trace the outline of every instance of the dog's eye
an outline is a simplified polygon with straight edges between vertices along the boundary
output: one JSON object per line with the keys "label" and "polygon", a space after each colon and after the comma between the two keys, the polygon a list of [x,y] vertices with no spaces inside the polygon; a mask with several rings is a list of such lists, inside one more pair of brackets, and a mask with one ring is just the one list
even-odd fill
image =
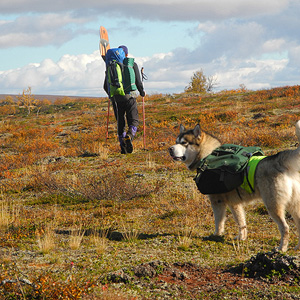
{"label": "dog's eye", "polygon": [[183,141],[182,140],[181,145],[186,146],[190,143],[187,143],[189,142]]}

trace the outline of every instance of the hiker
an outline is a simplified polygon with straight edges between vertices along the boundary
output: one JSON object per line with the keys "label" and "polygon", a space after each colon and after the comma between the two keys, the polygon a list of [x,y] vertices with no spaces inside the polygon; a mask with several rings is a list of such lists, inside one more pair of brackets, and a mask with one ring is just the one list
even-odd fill
{"label": "hiker", "polygon": [[[107,81],[107,76],[105,76],[104,89],[108,95],[112,102],[114,111],[115,117],[117,121],[118,132],[118,136],[120,144],[121,152],[122,154],[133,153],[133,148],[132,141],[137,131],[138,123],[139,125],[137,102],[134,93],[125,91],[125,95],[117,95],[111,96],[108,86]],[[135,78],[135,84],[137,89],[143,98],[146,94],[144,90],[139,71],[138,65],[134,61],[133,67]],[[128,47],[122,45],[117,48],[123,48],[126,57],[128,57]],[[127,121],[128,128],[126,132],[126,122]]]}

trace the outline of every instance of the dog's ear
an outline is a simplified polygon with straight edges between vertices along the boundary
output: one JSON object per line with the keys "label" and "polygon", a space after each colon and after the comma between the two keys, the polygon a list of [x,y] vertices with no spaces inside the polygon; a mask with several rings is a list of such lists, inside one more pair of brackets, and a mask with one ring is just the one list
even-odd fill
{"label": "dog's ear", "polygon": [[180,134],[184,132],[185,131],[185,127],[181,124],[180,125]]}
{"label": "dog's ear", "polygon": [[194,136],[197,137],[201,135],[201,129],[199,124],[197,124],[193,130]]}

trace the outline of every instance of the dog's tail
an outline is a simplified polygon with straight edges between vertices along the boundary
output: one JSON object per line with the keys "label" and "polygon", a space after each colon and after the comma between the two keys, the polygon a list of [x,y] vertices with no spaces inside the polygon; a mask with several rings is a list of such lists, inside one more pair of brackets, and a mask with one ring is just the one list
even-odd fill
{"label": "dog's tail", "polygon": [[300,144],[300,121],[299,119],[296,123],[295,127],[296,129],[296,137],[297,135],[299,146]]}
{"label": "dog's tail", "polygon": [[300,120],[298,120],[295,125],[295,131],[298,141],[298,146],[296,149],[292,150],[283,151],[279,153],[277,153],[281,156],[281,160],[283,163],[288,169],[296,171],[297,173],[300,172]]}
{"label": "dog's tail", "polygon": [[295,125],[295,131],[298,141],[298,145],[297,149],[288,151],[285,151],[281,152],[281,157],[286,167],[287,167],[291,170],[295,170],[297,173],[300,172],[300,120],[298,120]]}

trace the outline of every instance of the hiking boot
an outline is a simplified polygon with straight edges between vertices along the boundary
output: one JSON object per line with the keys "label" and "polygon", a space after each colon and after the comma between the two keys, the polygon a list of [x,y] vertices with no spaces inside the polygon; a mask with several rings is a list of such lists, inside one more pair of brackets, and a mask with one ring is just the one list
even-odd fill
{"label": "hiking boot", "polygon": [[121,154],[127,154],[126,146],[124,141],[125,135],[126,137],[126,132],[124,132],[122,136],[121,134],[119,137],[119,141],[121,150]]}
{"label": "hiking boot", "polygon": [[127,134],[124,139],[125,146],[127,153],[132,153],[133,151],[133,149],[132,138],[130,134]]}
{"label": "hiking boot", "polygon": [[125,143],[120,143],[121,153],[122,154],[127,154],[126,146]]}

